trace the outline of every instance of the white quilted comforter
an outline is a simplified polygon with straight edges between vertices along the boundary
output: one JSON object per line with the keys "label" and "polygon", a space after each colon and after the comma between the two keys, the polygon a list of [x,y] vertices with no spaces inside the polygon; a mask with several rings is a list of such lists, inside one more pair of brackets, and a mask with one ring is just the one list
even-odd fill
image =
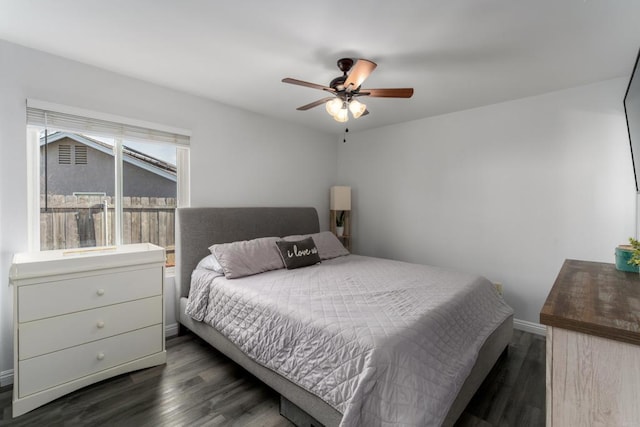
{"label": "white quilted comforter", "polygon": [[229,280],[209,270],[194,270],[187,312],[194,320],[204,321],[217,329],[257,362],[277,372],[318,396],[343,414],[342,426],[436,426],[441,424],[474,363],[480,348],[486,339],[512,312],[485,278],[426,266],[352,255],[297,270],[276,270],[253,276]]}

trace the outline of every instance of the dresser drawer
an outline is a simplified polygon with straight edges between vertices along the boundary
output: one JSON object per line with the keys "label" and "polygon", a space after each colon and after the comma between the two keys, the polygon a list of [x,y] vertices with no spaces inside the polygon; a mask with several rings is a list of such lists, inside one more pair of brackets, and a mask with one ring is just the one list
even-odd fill
{"label": "dresser drawer", "polygon": [[19,337],[19,360],[22,360],[127,332],[162,323],[163,317],[162,296],[156,296],[143,299],[74,313],[20,324],[18,329]]}
{"label": "dresser drawer", "polygon": [[162,351],[164,339],[162,325],[155,325],[150,327],[59,351],[19,362],[19,397],[23,397],[118,365]]}
{"label": "dresser drawer", "polygon": [[100,274],[84,275],[31,285],[26,285],[18,287],[18,323],[26,322],[89,309],[162,294],[163,274],[162,266],[153,268],[111,271]]}

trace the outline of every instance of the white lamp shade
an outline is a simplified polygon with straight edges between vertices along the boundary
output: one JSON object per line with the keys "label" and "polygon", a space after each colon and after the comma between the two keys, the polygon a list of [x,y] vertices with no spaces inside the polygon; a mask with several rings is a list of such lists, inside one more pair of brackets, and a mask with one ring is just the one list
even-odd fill
{"label": "white lamp shade", "polygon": [[348,110],[345,108],[341,109],[332,117],[335,119],[335,120],[342,123],[348,121]]}
{"label": "white lamp shade", "polygon": [[336,97],[325,104],[326,108],[326,110],[331,116],[335,116],[342,107],[343,105],[343,101],[339,98]]}
{"label": "white lamp shade", "polygon": [[355,119],[359,118],[366,110],[366,105],[354,99],[349,103],[349,108]]}
{"label": "white lamp shade", "polygon": [[333,186],[330,190],[330,209],[340,211],[351,211],[351,187],[347,186]]}

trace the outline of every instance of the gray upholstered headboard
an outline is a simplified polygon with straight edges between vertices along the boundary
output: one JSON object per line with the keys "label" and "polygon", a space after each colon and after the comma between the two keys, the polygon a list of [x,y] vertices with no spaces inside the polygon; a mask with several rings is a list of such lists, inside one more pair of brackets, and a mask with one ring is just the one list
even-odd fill
{"label": "gray upholstered headboard", "polygon": [[258,207],[254,208],[177,208],[176,251],[176,290],[177,298],[188,296],[192,271],[200,260],[211,252],[207,248],[213,244],[273,236],[279,237],[296,234],[309,234],[319,232],[319,221],[316,209],[309,207]]}

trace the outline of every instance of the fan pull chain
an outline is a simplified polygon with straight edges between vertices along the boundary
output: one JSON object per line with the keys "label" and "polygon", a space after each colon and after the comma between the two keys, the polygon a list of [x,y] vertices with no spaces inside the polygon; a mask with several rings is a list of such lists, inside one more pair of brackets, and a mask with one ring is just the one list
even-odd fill
{"label": "fan pull chain", "polygon": [[346,143],[347,142],[346,137],[346,135],[349,131],[348,127],[347,129],[346,127],[343,135],[343,143]]}

